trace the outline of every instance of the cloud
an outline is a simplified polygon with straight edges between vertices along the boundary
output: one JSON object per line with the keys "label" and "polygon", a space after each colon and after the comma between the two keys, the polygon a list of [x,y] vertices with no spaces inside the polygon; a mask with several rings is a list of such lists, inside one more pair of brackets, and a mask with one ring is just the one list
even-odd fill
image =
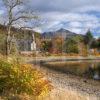
{"label": "cloud", "polygon": [[100,2],[99,0],[77,0],[79,1],[75,0],[33,0],[35,1],[31,0],[30,0],[29,5],[32,5],[29,7],[33,7],[32,8],[41,12],[50,12],[54,11],[67,12],[74,11],[76,9],[81,8],[81,9],[85,7],[88,7],[89,9],[89,6],[93,6],[97,7],[98,6],[100,8],[99,6]]}
{"label": "cloud", "polygon": [[[35,12],[39,12],[41,19],[41,26],[35,28],[35,30],[44,32],[45,31],[52,31],[56,30],[60,28],[64,28],[72,31],[78,33],[84,34],[88,29],[89,28],[91,29],[94,35],[99,35],[100,31],[99,32],[100,22],[100,0],[28,0],[27,5],[26,3],[26,8],[29,8],[34,9]],[[2,3],[0,0],[0,14],[2,14],[4,10],[3,8],[2,10]]]}
{"label": "cloud", "polygon": [[49,13],[41,14],[43,21],[44,21],[42,26],[41,29],[43,31],[51,31],[56,30],[60,28],[64,28],[70,30],[74,32],[83,34],[90,28],[92,30],[94,30],[98,28],[99,26],[100,28],[100,21],[99,17],[95,16],[95,14],[91,14],[91,15],[87,13],[77,13],[79,12],[75,13],[77,12],[73,13],[69,13],[55,12],[49,12],[51,13],[47,12]]}
{"label": "cloud", "polygon": [[70,21],[69,26],[74,27],[82,27],[82,23],[77,21],[72,21],[74,22],[71,22]]}
{"label": "cloud", "polygon": [[5,11],[1,9],[0,11],[0,15],[2,15],[4,12]]}
{"label": "cloud", "polygon": [[96,32],[100,29],[96,29],[100,26],[100,18],[99,20],[100,14],[100,1],[98,0],[78,0],[80,1],[74,0],[44,0],[30,0],[31,2],[31,4],[29,4],[32,8],[41,13],[41,16],[43,23],[41,27],[41,30],[44,31],[51,31],[56,30],[60,28],[64,28],[68,29],[77,33],[81,33],[84,34],[89,27],[93,32]]}
{"label": "cloud", "polygon": [[88,4],[88,6],[78,7],[74,9],[74,12],[86,12],[84,13],[88,12],[92,12],[90,11],[94,12],[92,11],[100,12],[100,5],[99,4],[97,5],[92,4],[92,5],[89,6]]}

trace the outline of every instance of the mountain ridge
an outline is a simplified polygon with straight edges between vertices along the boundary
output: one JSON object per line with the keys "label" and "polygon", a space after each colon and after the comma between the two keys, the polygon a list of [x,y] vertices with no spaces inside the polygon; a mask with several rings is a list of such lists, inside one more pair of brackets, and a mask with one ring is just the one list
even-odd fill
{"label": "mountain ridge", "polygon": [[57,36],[60,36],[65,39],[68,38],[70,38],[74,36],[80,35],[83,36],[80,34],[75,33],[63,28],[60,29],[55,31],[47,32],[45,32],[41,34],[42,38],[47,39],[51,39]]}

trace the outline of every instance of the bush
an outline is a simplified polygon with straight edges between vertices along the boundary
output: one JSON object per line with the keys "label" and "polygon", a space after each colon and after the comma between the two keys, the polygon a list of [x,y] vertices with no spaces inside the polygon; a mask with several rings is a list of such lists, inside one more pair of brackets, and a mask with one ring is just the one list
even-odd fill
{"label": "bush", "polygon": [[78,45],[76,41],[72,39],[67,39],[65,42],[65,52],[68,53],[77,53],[78,55],[78,52],[79,54]]}
{"label": "bush", "polygon": [[30,65],[27,64],[23,65],[15,63],[13,64],[9,63],[6,61],[4,61],[0,60],[0,94],[7,94],[8,97],[11,94],[22,94],[26,93],[28,95],[32,95],[34,97],[38,97],[46,95],[51,89],[51,86],[47,80],[45,79],[44,78],[42,73],[38,71]]}
{"label": "bush", "polygon": [[6,35],[4,34],[0,31],[0,53],[4,55],[6,54]]}

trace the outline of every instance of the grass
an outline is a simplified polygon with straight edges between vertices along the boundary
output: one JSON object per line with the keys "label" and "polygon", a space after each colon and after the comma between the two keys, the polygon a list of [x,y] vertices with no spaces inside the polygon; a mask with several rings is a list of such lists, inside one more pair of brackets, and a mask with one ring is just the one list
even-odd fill
{"label": "grass", "polygon": [[[50,83],[41,72],[34,68],[37,67],[29,64],[24,64],[23,59],[21,62],[21,58],[11,57],[8,57],[7,61],[5,58],[1,59],[0,60],[0,92],[1,90],[0,96],[1,96],[0,100],[36,100],[34,99],[39,100],[100,100],[94,97],[90,97],[89,95],[85,95],[77,92],[75,91],[69,90],[65,90],[53,89]],[[25,59],[27,62],[28,57],[27,59]],[[76,63],[71,63],[74,64]],[[3,82],[2,80],[3,78]]]}
{"label": "grass", "polygon": [[56,89],[52,91],[52,93],[48,96],[47,97],[45,100],[99,100],[100,98],[99,98],[92,96],[91,96],[77,92],[78,91],[66,90],[58,90]]}
{"label": "grass", "polygon": [[45,97],[49,92],[50,90],[51,92],[52,87],[50,83],[45,77],[42,73],[43,72],[38,71],[33,65],[27,64],[21,64],[19,60],[9,58],[7,59],[0,59],[0,95],[2,100],[32,100],[30,99],[34,100],[38,98],[39,100],[41,97]]}

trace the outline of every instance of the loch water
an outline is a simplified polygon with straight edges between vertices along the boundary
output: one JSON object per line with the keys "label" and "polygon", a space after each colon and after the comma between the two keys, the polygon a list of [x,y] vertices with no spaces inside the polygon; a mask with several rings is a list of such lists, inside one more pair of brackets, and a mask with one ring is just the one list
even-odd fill
{"label": "loch water", "polygon": [[67,75],[67,73],[75,75],[82,77],[95,79],[96,80],[100,80],[100,60],[79,60],[75,61],[58,61],[50,62],[46,62],[42,64],[43,66],[53,70],[63,72],[61,73],[66,73]]}

